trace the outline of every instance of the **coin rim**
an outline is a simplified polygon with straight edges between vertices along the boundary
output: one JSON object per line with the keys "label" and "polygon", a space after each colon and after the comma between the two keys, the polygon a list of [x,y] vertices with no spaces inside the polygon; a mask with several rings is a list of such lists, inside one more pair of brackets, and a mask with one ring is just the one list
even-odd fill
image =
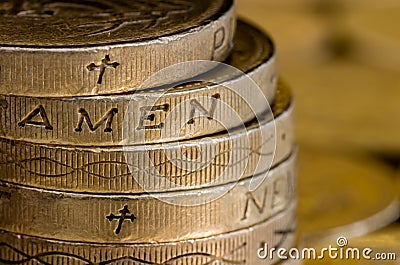
{"label": "coin rim", "polygon": [[217,21],[221,19],[230,12],[234,12],[235,8],[234,0],[223,0],[222,4],[219,10],[209,18],[204,20],[203,22],[197,25],[189,26],[183,29],[174,32],[169,34],[159,35],[154,37],[148,38],[143,38],[133,41],[122,41],[106,43],[98,44],[93,44],[69,45],[70,46],[57,45],[56,47],[49,45],[20,45],[0,44],[0,50],[5,49],[9,49],[11,50],[16,49],[24,51],[38,51],[36,50],[45,51],[63,51],[61,52],[79,50],[86,51],[88,50],[81,48],[88,48],[111,47],[109,48],[118,47],[123,48],[123,46],[139,46],[148,45],[148,43],[142,43],[145,42],[154,42],[162,38],[166,38],[171,37],[174,39],[181,39],[180,35],[184,33],[191,34],[194,29],[207,27],[213,25]]}

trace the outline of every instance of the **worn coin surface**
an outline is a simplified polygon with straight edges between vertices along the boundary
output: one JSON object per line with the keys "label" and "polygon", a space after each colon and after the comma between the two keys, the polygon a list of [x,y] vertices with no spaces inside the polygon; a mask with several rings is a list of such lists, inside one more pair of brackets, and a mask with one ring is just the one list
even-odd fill
{"label": "worn coin surface", "polygon": [[395,188],[390,169],[376,161],[364,156],[357,157],[346,154],[325,152],[314,148],[305,149],[304,144],[299,156],[299,227],[301,238],[301,243],[307,246],[316,242],[330,241],[342,236],[349,238],[366,234],[390,223],[398,217],[399,211]]}
{"label": "worn coin surface", "polygon": [[0,262],[7,264],[15,264],[27,262],[31,264],[115,264],[130,264],[134,263],[143,264],[189,264],[200,265],[217,263],[227,265],[234,264],[261,265],[277,263],[277,259],[273,260],[267,259],[259,259],[257,255],[257,249],[266,244],[272,247],[279,248],[291,248],[295,243],[296,221],[295,206],[294,204],[290,208],[269,220],[244,229],[229,233],[205,238],[167,243],[154,242],[150,244],[104,244],[60,241],[10,233],[5,231],[0,231]]}
{"label": "worn coin surface", "polygon": [[[251,120],[268,109],[268,101],[272,104],[277,85],[277,74],[274,47],[270,38],[257,29],[243,22],[239,22],[233,53],[225,63],[246,73],[248,78],[222,66],[217,70],[191,82],[155,90],[146,90],[132,94],[103,96],[59,98],[34,96],[0,96],[1,123],[0,136],[7,139],[66,145],[92,145],[96,146],[121,145],[128,138],[124,127],[128,122],[133,127],[129,132],[129,144],[138,144],[174,141],[207,135],[233,128]],[[208,64],[200,62],[193,66]],[[250,80],[254,81],[253,85],[249,85]],[[174,119],[175,114],[178,118]]]}
{"label": "worn coin surface", "polygon": [[103,1],[91,1],[85,0],[71,2],[61,1],[1,1],[0,6],[0,42],[2,57],[0,79],[0,89],[3,94],[40,96],[70,96],[106,94],[131,91],[140,87],[143,81],[161,69],[180,62],[199,59],[224,61],[232,47],[232,40],[235,29],[235,14],[232,0],[207,0],[195,1],[189,0],[125,1],[121,0]]}
{"label": "worn coin surface", "polygon": [[[293,106],[290,90],[282,84],[278,89],[272,109],[275,117],[275,122],[267,121],[253,122],[244,130],[235,131],[230,134],[219,134],[202,139],[163,144],[108,148],[42,145],[20,141],[0,140],[0,169],[5,173],[0,175],[1,180],[33,187],[67,191],[105,193],[110,192],[135,193],[144,191],[142,184],[154,180],[145,186],[145,191],[169,191],[203,187],[232,182],[242,177],[247,177],[258,174],[267,170],[278,163],[288,157],[293,148],[294,143]],[[163,185],[160,181],[169,181]]]}
{"label": "worn coin surface", "polygon": [[[266,174],[262,174],[233,183],[207,188],[179,192],[155,194],[123,195],[116,193],[102,195],[83,193],[71,193],[32,188],[1,182],[0,191],[0,211],[2,215],[0,222],[0,227],[4,230],[11,232],[54,239],[72,241],[106,243],[128,243],[169,242],[192,239],[225,233],[248,227],[270,218],[287,208],[295,196],[296,164],[296,155],[287,160]],[[264,180],[256,189],[250,191],[250,182]]]}

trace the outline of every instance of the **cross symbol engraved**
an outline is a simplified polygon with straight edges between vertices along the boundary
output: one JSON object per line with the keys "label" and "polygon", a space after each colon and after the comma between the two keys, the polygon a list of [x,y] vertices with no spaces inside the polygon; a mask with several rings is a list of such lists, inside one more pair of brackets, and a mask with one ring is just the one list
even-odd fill
{"label": "cross symbol engraved", "polygon": [[101,60],[101,64],[99,65],[97,65],[94,63],[89,64],[86,68],[90,71],[99,70],[100,72],[99,77],[97,83],[98,85],[102,84],[102,80],[106,69],[108,68],[112,68],[116,69],[120,64],[118,62],[114,62],[110,63],[111,60],[110,59],[109,55],[107,55]]}
{"label": "cross symbol engraved", "polygon": [[131,215],[127,215],[131,213],[130,212],[127,205],[126,204],[122,210],[119,210],[119,213],[121,213],[120,217],[113,214],[109,214],[111,215],[105,217],[111,222],[115,220],[118,220],[118,225],[115,231],[116,236],[117,235],[120,233],[122,226],[123,222],[129,220],[132,222],[133,222],[137,219],[136,218],[133,214]]}

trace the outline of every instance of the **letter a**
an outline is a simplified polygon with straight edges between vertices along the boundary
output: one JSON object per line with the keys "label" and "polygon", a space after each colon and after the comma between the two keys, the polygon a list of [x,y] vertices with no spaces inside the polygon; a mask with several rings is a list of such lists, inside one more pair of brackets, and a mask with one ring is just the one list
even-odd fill
{"label": "letter a", "polygon": [[[37,105],[34,109],[23,118],[18,124],[18,126],[23,127],[25,127],[25,125],[29,125],[43,127],[48,130],[53,130],[53,128],[48,118],[45,110],[43,106],[41,105]],[[41,120],[40,121],[34,120],[33,120],[36,116],[40,116]]]}

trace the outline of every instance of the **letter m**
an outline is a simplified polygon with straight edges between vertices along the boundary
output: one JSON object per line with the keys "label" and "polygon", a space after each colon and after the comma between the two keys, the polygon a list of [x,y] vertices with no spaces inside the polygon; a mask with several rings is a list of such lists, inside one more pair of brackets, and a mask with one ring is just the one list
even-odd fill
{"label": "letter m", "polygon": [[92,132],[96,130],[103,124],[105,124],[104,132],[112,132],[112,130],[111,126],[114,116],[118,113],[118,109],[117,108],[113,108],[106,112],[98,121],[93,124],[88,113],[85,109],[82,108],[78,110],[79,115],[79,119],[77,125],[75,129],[76,132],[81,132],[83,123],[85,121],[89,128]]}

